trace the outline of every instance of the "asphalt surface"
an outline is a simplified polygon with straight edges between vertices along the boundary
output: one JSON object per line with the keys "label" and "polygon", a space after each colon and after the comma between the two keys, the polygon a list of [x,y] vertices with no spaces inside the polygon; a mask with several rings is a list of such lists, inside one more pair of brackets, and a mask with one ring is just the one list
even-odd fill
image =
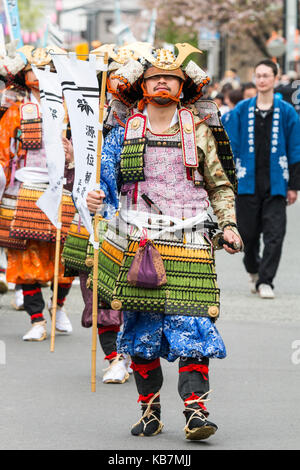
{"label": "asphalt surface", "polygon": [[[211,360],[210,369],[211,400],[208,404],[211,419],[219,426],[218,432],[207,441],[191,442],[185,440],[183,430],[184,424],[183,407],[177,392],[178,365],[162,361],[164,384],[161,392],[163,433],[151,438],[131,437],[130,428],[141,416],[133,377],[124,385],[103,385],[101,379],[105,363],[99,345],[97,353],[97,390],[92,394],[90,384],[91,346],[91,329],[83,329],[80,323],[82,304],[79,286],[73,286],[66,304],[74,329],[71,336],[56,335],[55,353],[50,353],[50,320],[47,314],[49,339],[41,343],[28,343],[21,341],[30,326],[26,313],[16,311],[10,306],[12,291],[2,297],[0,312],[0,449],[44,449],[71,450],[80,449],[105,450],[130,450],[134,454],[135,449],[183,451],[198,450],[244,449],[291,450],[300,448],[300,410],[299,399],[300,369],[300,296],[299,281],[300,251],[299,241],[300,221],[300,204],[296,203],[288,212],[288,227],[281,264],[275,283],[276,299],[263,300],[249,292],[247,275],[242,264],[242,254],[231,256],[223,252],[216,254],[219,284],[222,290],[222,311],[217,326],[225,342],[228,355],[224,360]],[[49,298],[49,290],[44,288],[45,299]]]}

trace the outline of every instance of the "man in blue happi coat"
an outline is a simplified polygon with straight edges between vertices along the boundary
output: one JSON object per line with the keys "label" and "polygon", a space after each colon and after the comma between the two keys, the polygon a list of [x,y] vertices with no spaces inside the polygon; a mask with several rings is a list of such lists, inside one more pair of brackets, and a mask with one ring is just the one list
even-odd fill
{"label": "man in blue happi coat", "polygon": [[[251,292],[259,294],[263,298],[274,298],[273,281],[279,265],[286,228],[286,206],[294,203],[297,199],[297,192],[300,188],[300,123],[299,118],[292,105],[282,100],[274,94],[274,88],[278,71],[277,65],[272,61],[267,59],[258,63],[255,69],[255,76],[258,95],[253,98],[241,101],[230,114],[224,117],[223,122],[229,136],[236,164],[238,183],[238,195],[236,201],[238,227],[245,245],[244,262],[247,271],[250,275]],[[260,256],[260,237],[262,233],[265,248]]]}

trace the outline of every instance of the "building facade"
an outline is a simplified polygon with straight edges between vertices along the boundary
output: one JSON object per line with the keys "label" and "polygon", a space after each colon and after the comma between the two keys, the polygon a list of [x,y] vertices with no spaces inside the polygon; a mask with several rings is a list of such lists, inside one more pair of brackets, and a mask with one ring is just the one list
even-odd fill
{"label": "building facade", "polygon": [[[116,35],[113,31],[113,27],[116,26],[116,21],[114,3],[112,0],[108,0],[85,2],[81,0],[62,0],[63,7],[62,11],[58,13],[59,17],[59,24],[62,29],[72,35],[79,35],[90,44],[94,41],[99,41],[102,43],[116,43]],[[119,17],[122,25],[131,25],[135,23],[140,16],[142,8],[140,0],[120,0],[121,13]]]}

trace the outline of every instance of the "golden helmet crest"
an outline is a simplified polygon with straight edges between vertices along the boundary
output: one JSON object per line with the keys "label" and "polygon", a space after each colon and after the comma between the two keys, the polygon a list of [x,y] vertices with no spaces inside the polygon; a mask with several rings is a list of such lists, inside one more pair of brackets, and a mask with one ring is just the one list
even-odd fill
{"label": "golden helmet crest", "polygon": [[164,70],[175,70],[181,67],[184,61],[193,53],[202,53],[202,51],[191,45],[187,43],[179,43],[175,44],[176,49],[177,47],[178,53],[176,57],[173,52],[168,49],[154,49],[152,45],[149,43],[136,42],[123,47],[129,48],[139,57],[146,59],[150,64],[157,68]]}
{"label": "golden helmet crest", "polygon": [[126,63],[129,60],[133,58],[135,59],[137,58],[132,50],[126,46],[118,46],[115,44],[104,44],[90,52],[93,54],[103,54],[107,53],[109,58],[110,59],[117,63],[121,65]]}
{"label": "golden helmet crest", "polygon": [[31,45],[26,45],[18,49],[18,53],[19,52],[23,53],[27,60],[28,64],[32,65],[40,66],[44,66],[49,64],[52,60],[51,54],[64,54],[67,52],[61,49],[56,46],[48,46],[44,48],[39,47],[37,48]]}

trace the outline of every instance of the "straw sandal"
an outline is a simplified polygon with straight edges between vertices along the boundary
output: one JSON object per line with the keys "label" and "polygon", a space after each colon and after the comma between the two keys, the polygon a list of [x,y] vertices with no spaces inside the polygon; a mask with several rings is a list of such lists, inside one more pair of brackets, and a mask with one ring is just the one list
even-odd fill
{"label": "straw sandal", "polygon": [[142,404],[142,410],[144,412],[141,418],[137,423],[132,426],[131,433],[132,435],[137,436],[147,437],[154,436],[160,433],[163,427],[163,423],[160,420],[160,416],[161,412],[159,403],[153,403],[155,399],[159,394],[159,392],[152,397],[147,406]]}

